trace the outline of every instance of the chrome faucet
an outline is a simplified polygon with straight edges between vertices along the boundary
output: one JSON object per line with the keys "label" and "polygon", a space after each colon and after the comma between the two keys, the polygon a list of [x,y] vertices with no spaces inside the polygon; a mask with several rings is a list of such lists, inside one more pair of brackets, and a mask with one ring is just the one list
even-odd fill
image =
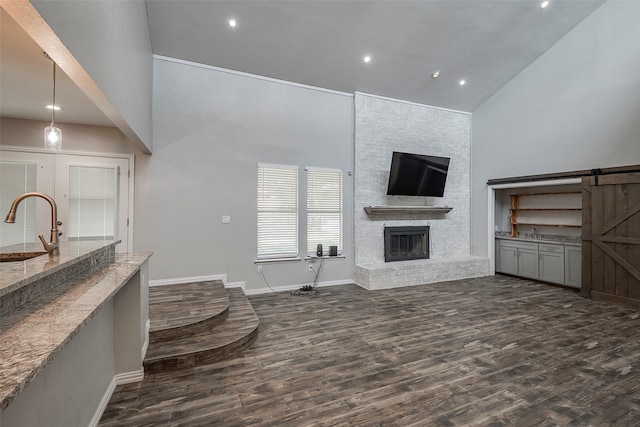
{"label": "chrome faucet", "polygon": [[5,223],[15,223],[15,217],[17,208],[21,201],[30,197],[38,197],[42,198],[48,202],[51,208],[51,227],[50,240],[47,244],[42,234],[38,236],[49,255],[55,255],[59,254],[59,238],[58,240],[59,233],[57,227],[63,224],[57,220],[57,206],[53,198],[44,194],[35,192],[28,192],[17,197],[12,204],[10,210],[5,219]]}
{"label": "chrome faucet", "polygon": [[532,227],[532,236],[534,240],[540,239],[539,238],[539,236],[535,227]]}

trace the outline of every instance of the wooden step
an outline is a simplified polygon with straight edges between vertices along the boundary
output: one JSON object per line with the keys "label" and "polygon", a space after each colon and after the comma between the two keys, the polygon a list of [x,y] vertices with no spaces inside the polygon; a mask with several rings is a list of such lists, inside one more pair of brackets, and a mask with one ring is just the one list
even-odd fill
{"label": "wooden step", "polygon": [[146,357],[143,364],[145,372],[150,373],[176,369],[189,368],[222,360],[249,347],[257,337],[259,320],[247,297],[238,289],[227,290],[229,301],[229,313],[225,322],[192,335],[161,342],[150,344]]}
{"label": "wooden step", "polygon": [[206,281],[193,283],[152,287],[149,290],[149,307],[150,329],[149,340],[151,344],[196,334],[208,330],[212,327],[222,323],[227,319],[229,310],[229,299],[222,281]]}

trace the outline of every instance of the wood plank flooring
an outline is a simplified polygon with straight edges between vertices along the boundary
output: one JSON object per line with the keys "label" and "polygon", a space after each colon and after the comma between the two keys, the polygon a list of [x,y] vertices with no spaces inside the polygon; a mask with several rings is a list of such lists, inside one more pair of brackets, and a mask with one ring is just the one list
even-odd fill
{"label": "wood plank flooring", "polygon": [[192,283],[151,287],[149,291],[149,306],[150,330],[152,334],[160,335],[165,331],[171,329],[176,330],[184,326],[193,329],[194,324],[205,321],[211,323],[211,319],[226,312],[229,306],[229,299],[222,281],[209,281]]}
{"label": "wood plank flooring", "polygon": [[169,340],[150,344],[143,364],[145,373],[155,373],[171,369],[180,369],[193,367],[222,360],[240,353],[254,342],[258,334],[259,320],[250,302],[240,289],[230,289],[228,293],[229,313],[224,323],[220,324],[215,323],[209,328],[200,331],[200,325],[208,322],[200,322],[196,325],[196,332],[173,338]]}
{"label": "wood plank flooring", "polygon": [[380,291],[366,291],[354,285],[322,288],[318,296],[291,296],[288,292],[250,297],[260,321],[259,339],[240,357],[190,369],[146,375],[143,382],[118,387],[99,425],[104,426],[500,426],[566,425],[587,426],[640,426],[640,311],[582,298],[574,291],[510,277],[498,276]]}

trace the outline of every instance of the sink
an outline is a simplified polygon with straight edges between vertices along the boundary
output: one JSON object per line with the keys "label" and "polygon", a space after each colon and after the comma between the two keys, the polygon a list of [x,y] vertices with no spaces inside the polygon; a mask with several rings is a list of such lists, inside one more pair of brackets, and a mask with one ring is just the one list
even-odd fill
{"label": "sink", "polygon": [[49,253],[45,251],[37,251],[35,252],[22,252],[4,253],[0,253],[0,262],[7,262],[22,261]]}

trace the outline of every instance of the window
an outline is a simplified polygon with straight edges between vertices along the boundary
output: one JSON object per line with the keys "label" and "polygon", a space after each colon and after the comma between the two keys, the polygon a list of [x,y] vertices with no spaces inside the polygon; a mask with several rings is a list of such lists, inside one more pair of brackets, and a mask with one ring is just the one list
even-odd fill
{"label": "window", "polygon": [[323,244],[323,253],[328,253],[329,246],[337,246],[338,254],[342,254],[343,232],[343,175],[342,170],[313,168],[307,168],[307,254],[316,254],[317,244]]}
{"label": "window", "polygon": [[259,164],[258,169],[257,222],[257,259],[298,257],[298,166],[286,166]]}
{"label": "window", "polygon": [[[15,198],[24,193],[36,191],[36,176],[38,168],[36,163],[18,162],[10,162],[0,161],[0,214],[4,216],[9,212],[11,205]],[[27,198],[21,202],[20,206],[17,212],[14,224],[7,224],[0,221],[0,246],[7,246],[25,242],[30,243],[37,240],[36,221],[36,202],[35,198]]]}
{"label": "window", "polygon": [[120,173],[118,167],[82,166],[69,165],[68,173],[69,177],[68,202],[67,237],[69,241],[94,240],[112,240],[116,238],[118,206],[118,178]]}

